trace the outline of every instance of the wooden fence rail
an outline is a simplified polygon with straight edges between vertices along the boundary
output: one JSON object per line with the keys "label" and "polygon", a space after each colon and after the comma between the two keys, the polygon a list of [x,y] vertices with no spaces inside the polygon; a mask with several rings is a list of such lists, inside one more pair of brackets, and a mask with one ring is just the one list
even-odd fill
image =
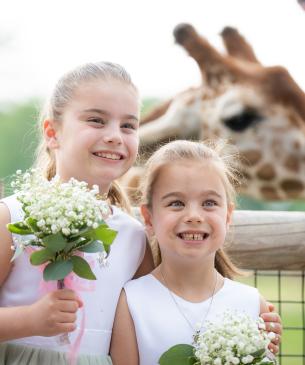
{"label": "wooden fence rail", "polygon": [[239,267],[247,269],[274,270],[305,270],[305,212],[260,211],[235,211],[233,221],[228,240],[230,244],[227,251]]}

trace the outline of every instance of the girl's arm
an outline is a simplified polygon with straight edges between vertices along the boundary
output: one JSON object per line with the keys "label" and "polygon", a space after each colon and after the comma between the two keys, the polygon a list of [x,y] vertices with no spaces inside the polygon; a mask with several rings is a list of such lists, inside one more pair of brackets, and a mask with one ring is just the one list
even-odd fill
{"label": "girl's arm", "polygon": [[126,295],[124,290],[122,290],[117,307],[116,312],[113,329],[110,349],[110,353],[113,365],[139,365],[139,360],[138,349],[135,330],[133,321],[128,308],[127,300]]}
{"label": "girl's arm", "polygon": [[[0,307],[0,342],[24,337],[40,335],[45,336],[50,336],[66,332],[72,332],[75,328],[76,312],[81,303],[74,292],[70,290],[59,290],[48,294],[32,305],[13,307]],[[12,242],[12,237],[10,233],[6,228],[6,224],[10,222],[10,214],[8,209],[4,204],[0,203],[0,291],[3,284],[9,275],[12,265],[10,261],[12,256],[12,252],[11,248]]]}
{"label": "girl's arm", "polygon": [[147,240],[146,244],[146,248],[143,260],[135,274],[133,278],[135,278],[134,279],[148,274],[155,269],[154,268],[153,258],[150,246]]}
{"label": "girl's arm", "polygon": [[6,226],[10,221],[10,214],[8,208],[2,203],[0,203],[0,260],[0,288],[8,275],[10,271],[12,265],[10,261],[12,257],[12,252],[11,248],[12,242],[12,237]]}
{"label": "girl's arm", "polygon": [[271,341],[269,345],[269,349],[272,353],[276,354],[279,352],[279,348],[280,338],[282,331],[281,319],[278,313],[274,312],[274,307],[272,303],[266,302],[266,301],[261,295],[260,300],[260,315],[263,319],[265,323],[267,332],[273,332],[276,334],[275,338]]}

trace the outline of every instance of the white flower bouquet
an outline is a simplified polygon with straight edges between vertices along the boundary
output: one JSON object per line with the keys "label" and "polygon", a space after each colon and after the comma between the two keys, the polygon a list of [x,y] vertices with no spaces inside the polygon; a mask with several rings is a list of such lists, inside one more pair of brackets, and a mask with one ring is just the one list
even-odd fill
{"label": "white flower bouquet", "polygon": [[226,311],[223,316],[221,321],[216,323],[207,322],[205,331],[202,333],[198,332],[194,337],[194,341],[193,346],[181,344],[172,347],[162,355],[159,361],[159,365],[236,365],[240,364],[259,365],[271,365],[277,363],[273,354],[269,353],[268,346],[274,334],[267,334],[264,329],[264,323],[261,319],[255,321],[245,314]]}
{"label": "white flower bouquet", "polygon": [[24,236],[22,240],[18,240],[14,248],[15,252],[12,260],[16,259],[28,245],[34,249],[30,257],[31,264],[36,265],[44,264],[43,277],[45,281],[58,280],[59,288],[63,288],[63,279],[72,272],[84,279],[95,280],[96,278],[89,264],[83,257],[83,253],[98,253],[101,261],[106,258],[117,232],[109,228],[104,220],[110,213],[108,205],[105,201],[98,199],[98,187],[89,188],[87,183],[78,181],[72,178],[66,183],[61,183],[58,176],[49,181],[45,178],[39,170],[32,169],[24,174],[17,170],[16,180],[12,184],[18,199],[21,203],[24,214],[23,221],[8,224],[8,230],[13,233],[14,238],[16,234]]}

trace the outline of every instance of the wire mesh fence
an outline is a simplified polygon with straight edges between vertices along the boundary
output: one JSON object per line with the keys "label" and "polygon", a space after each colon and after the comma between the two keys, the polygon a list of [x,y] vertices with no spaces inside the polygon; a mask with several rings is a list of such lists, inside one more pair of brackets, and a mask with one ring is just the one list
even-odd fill
{"label": "wire mesh fence", "polygon": [[255,286],[264,297],[275,305],[276,309],[281,316],[283,325],[283,331],[282,340],[278,357],[278,361],[280,365],[305,365],[305,271],[283,271],[279,270],[271,271],[254,270],[250,276],[242,280],[248,284]]}

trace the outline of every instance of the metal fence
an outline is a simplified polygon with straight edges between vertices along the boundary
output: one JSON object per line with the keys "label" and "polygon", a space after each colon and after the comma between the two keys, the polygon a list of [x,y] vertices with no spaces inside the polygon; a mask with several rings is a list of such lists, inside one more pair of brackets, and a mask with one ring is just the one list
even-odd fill
{"label": "metal fence", "polygon": [[305,271],[283,271],[279,270],[273,271],[269,271],[255,270],[252,275],[243,281],[258,288],[259,291],[266,299],[274,304],[277,312],[281,315],[283,328],[282,342],[280,346],[280,351],[278,357],[278,361],[280,365],[305,365]]}
{"label": "metal fence", "polygon": [[281,316],[283,325],[283,334],[278,359],[280,365],[305,365],[305,262],[305,212],[278,212],[256,211],[237,211],[234,217],[234,222],[231,236],[232,246],[227,249],[229,253],[240,267],[253,272],[252,276],[243,281],[258,288],[259,292],[269,301],[273,303]]}

